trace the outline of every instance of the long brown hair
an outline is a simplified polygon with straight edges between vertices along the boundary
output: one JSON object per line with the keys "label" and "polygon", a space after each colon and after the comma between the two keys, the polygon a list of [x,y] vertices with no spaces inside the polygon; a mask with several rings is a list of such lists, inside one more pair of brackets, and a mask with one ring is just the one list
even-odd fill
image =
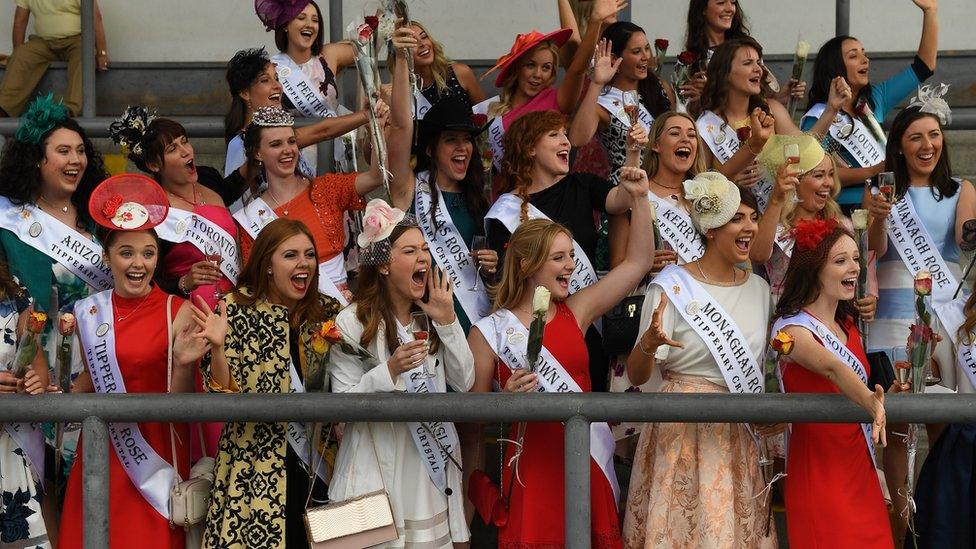
{"label": "long brown hair", "polygon": [[[380,265],[360,265],[357,287],[353,302],[356,306],[356,318],[363,327],[360,343],[365,348],[377,337],[381,321],[385,329],[385,343],[388,351],[391,355],[400,344],[396,328],[398,322],[394,314],[387,275],[380,274]],[[391,248],[401,236],[411,229],[420,230],[415,226],[402,224],[395,227],[389,237]],[[436,353],[439,346],[439,339],[435,329],[429,332],[430,354]]]}
{"label": "long brown hair", "polygon": [[658,172],[660,161],[660,154],[652,150],[652,146],[658,143],[665,130],[670,119],[676,117],[681,117],[690,121],[696,132],[697,147],[696,156],[690,169],[686,174],[686,178],[690,179],[708,169],[702,151],[705,145],[700,136],[697,136],[697,128],[696,121],[689,114],[675,111],[667,111],[655,119],[650,130],[649,142],[645,152],[644,169],[650,178]]}
{"label": "long brown hair", "polygon": [[[833,221],[834,227],[813,249],[802,250],[798,247],[794,248],[783,282],[783,292],[777,303],[774,319],[796,314],[820,297],[819,274],[829,258],[830,250],[839,239],[846,236],[856,241],[855,237],[847,229]],[[852,301],[841,301],[838,305],[834,320],[842,323],[859,320],[859,312]]]}
{"label": "long brown hair", "polygon": [[[259,300],[267,300],[270,296],[271,278],[269,274],[273,254],[285,240],[299,234],[307,236],[315,248],[315,239],[305,224],[300,221],[283,218],[279,218],[266,225],[261,231],[252,246],[250,255],[242,269],[238,284],[234,292],[235,302],[244,305],[253,305]],[[314,268],[308,280],[308,290],[290,314],[290,324],[292,328],[299,328],[303,322],[325,320],[326,314],[318,293],[319,268]],[[250,294],[243,292],[246,287]]]}
{"label": "long brown hair", "polygon": [[503,137],[504,154],[502,168],[506,183],[501,192],[512,192],[522,199],[520,220],[525,221],[528,216],[529,197],[527,191],[532,182],[531,174],[535,161],[530,153],[540,139],[546,132],[566,128],[566,118],[556,111],[537,111],[525,114],[512,123]]}
{"label": "long brown hair", "polygon": [[509,310],[521,301],[526,291],[534,291],[526,286],[525,281],[539,271],[548,259],[550,249],[556,237],[560,234],[565,234],[572,240],[572,234],[566,227],[548,219],[534,219],[523,222],[514,232],[508,242],[503,264],[501,282],[489,291],[493,299],[492,312],[505,308]]}
{"label": "long brown hair", "polygon": [[[727,41],[715,48],[715,52],[711,60],[708,64],[706,73],[707,79],[701,98],[701,109],[718,113],[723,111],[728,99],[729,76],[733,67],[734,58],[738,50],[747,47],[755,49],[761,61],[763,53],[762,46],[755,40],[749,37],[744,37]],[[764,68],[761,80],[761,89],[759,94],[750,97],[748,109],[750,113],[757,107],[769,113],[769,108],[765,98],[774,95],[766,82]]]}

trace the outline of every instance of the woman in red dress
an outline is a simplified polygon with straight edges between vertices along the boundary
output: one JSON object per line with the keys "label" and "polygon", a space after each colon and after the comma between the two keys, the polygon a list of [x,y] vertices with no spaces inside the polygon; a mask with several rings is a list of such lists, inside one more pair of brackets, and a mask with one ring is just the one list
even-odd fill
{"label": "woman in red dress", "polygon": [[[789,440],[785,497],[789,541],[792,548],[821,547],[828,542],[834,548],[847,547],[860,549],[892,547],[893,541],[886,508],[873,461],[873,443],[885,444],[884,390],[876,384],[873,394],[866,384],[871,372],[858,329],[858,313],[854,301],[859,269],[858,248],[852,235],[833,220],[800,221],[796,227],[796,246],[784,279],[783,293],[777,305],[774,343],[793,340],[793,347],[780,350],[779,368],[785,393],[841,393],[870,412],[874,420],[872,425],[799,423],[793,424]],[[896,383],[892,387],[895,392],[905,389]]]}
{"label": "woman in red dress", "polygon": [[[106,180],[94,191],[90,203],[92,218],[107,231],[100,231],[107,261],[113,273],[115,288],[76,302],[75,312],[78,322],[78,333],[87,367],[74,384],[73,392],[152,393],[194,391],[194,366],[207,349],[205,340],[195,337],[189,306],[182,300],[168,295],[151,283],[159,255],[159,241],[153,228],[166,217],[167,199],[164,191],[148,177],[126,174]],[[109,437],[117,436],[142,448],[144,459],[134,459],[124,466],[114,449],[109,449],[110,523],[111,547],[130,547],[183,549],[185,536],[183,528],[170,526],[167,507],[173,474],[173,450],[175,446],[180,478],[187,478],[189,454],[180,442],[189,440],[185,425],[174,426],[177,439],[174,444],[168,423],[114,424]],[[82,490],[83,476],[82,453],[80,449],[68,483],[63,510],[59,546],[65,548],[81,547],[83,534]],[[140,489],[132,478],[145,478],[149,473],[155,473],[149,488]],[[173,351],[172,381],[168,376],[167,358],[170,347]],[[167,320],[172,320],[173,342],[168,339]],[[109,351],[96,350],[104,343]]]}
{"label": "woman in red dress", "polygon": [[[494,379],[508,392],[590,392],[588,353],[582,334],[592,323],[622,299],[650,269],[653,256],[649,202],[645,199],[647,180],[644,171],[626,166],[621,171],[621,184],[633,198],[631,231],[625,260],[597,283],[569,295],[570,284],[575,268],[572,236],[566,228],[545,218],[523,222],[510,238],[505,257],[502,279],[496,294],[493,313],[476,324],[468,338],[475,359],[476,375],[474,391],[489,392]],[[558,423],[527,423],[516,472],[509,464],[515,448],[508,448],[502,479],[502,494],[507,496],[507,521],[499,521],[499,546],[526,548],[555,547],[565,545],[563,426]],[[622,547],[616,502],[618,488],[613,470],[614,439],[606,424],[595,424],[591,436],[591,547]],[[545,315],[546,322],[540,355],[535,367],[542,375],[528,372],[525,356],[533,309]],[[508,437],[517,440],[517,425]]]}

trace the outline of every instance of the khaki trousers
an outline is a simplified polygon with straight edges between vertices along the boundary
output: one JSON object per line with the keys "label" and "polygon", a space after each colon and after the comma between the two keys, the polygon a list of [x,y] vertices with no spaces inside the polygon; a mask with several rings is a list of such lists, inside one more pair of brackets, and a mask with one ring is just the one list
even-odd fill
{"label": "khaki trousers", "polygon": [[80,114],[82,99],[82,51],[80,35],[50,40],[31,35],[26,43],[16,48],[10,56],[3,79],[0,83],[0,106],[9,116],[16,117],[22,113],[35,88],[47,70],[52,61],[66,61],[68,65],[67,74],[67,88],[61,98],[74,116]]}

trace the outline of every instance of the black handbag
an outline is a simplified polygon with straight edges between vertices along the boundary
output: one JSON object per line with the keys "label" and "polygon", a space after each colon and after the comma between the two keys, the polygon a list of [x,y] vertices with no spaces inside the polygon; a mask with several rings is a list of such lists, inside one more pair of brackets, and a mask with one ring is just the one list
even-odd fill
{"label": "black handbag", "polygon": [[609,355],[629,354],[633,349],[639,335],[639,328],[641,312],[645,296],[643,294],[626,297],[618,304],[603,316],[603,343],[604,351]]}
{"label": "black handbag", "polygon": [[867,357],[871,372],[867,384],[869,389],[874,391],[875,385],[880,385],[884,391],[887,391],[895,381],[895,374],[890,360],[886,352],[880,351],[868,353]]}

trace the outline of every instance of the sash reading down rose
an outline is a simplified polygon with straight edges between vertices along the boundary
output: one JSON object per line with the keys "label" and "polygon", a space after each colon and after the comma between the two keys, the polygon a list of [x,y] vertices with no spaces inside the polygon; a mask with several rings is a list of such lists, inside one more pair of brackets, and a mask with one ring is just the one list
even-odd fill
{"label": "sash reading down rose", "polygon": [[[852,353],[848,347],[839,340],[827,326],[808,313],[802,311],[794,316],[779,318],[773,325],[772,332],[776,333],[786,327],[795,325],[805,328],[818,337],[825,348],[831,351],[835,357],[848,366],[859,378],[867,386],[868,380],[866,369],[863,363]],[[861,428],[866,444],[867,450],[873,461],[875,460],[873,443],[871,431],[871,423],[861,423]]]}
{"label": "sash reading down rose", "polygon": [[430,249],[433,259],[452,279],[454,286],[454,294],[470,321],[474,322],[486,315],[489,310],[489,301],[483,283],[476,292],[468,289],[473,287],[479,275],[477,266],[470,254],[470,250],[457,228],[447,209],[442,192],[435,186],[438,197],[438,207],[434,213],[435,223],[431,219],[432,200],[431,187],[428,181],[429,172],[417,173],[414,207],[418,224]]}
{"label": "sash reading down rose", "polygon": [[[526,357],[529,334],[528,330],[512,312],[506,309],[502,309],[476,323],[477,328],[481,331],[489,345],[501,361],[512,370],[528,368]],[[579,393],[583,392],[578,383],[543,344],[536,367],[538,385],[537,392],[560,393]],[[619,501],[619,490],[613,465],[613,459],[616,442],[608,424],[604,422],[595,422],[590,424],[590,456],[602,472],[613,490],[615,501]]]}
{"label": "sash reading down rose", "polygon": [[96,290],[107,290],[115,285],[110,271],[102,258],[103,251],[101,245],[86,237],[73,228],[62,223],[36,206],[29,204],[19,206],[12,204],[7,197],[0,197],[0,228],[11,231],[23,242],[53,259]]}
{"label": "sash reading down rose", "polygon": [[240,263],[239,252],[236,239],[219,226],[206,218],[188,211],[171,207],[165,220],[159,225],[155,229],[160,238],[169,242],[178,243],[189,242],[206,257],[209,246],[215,246],[219,249],[221,254],[220,267],[221,271],[235,286],[240,274]]}
{"label": "sash reading down rose", "polygon": [[[78,330],[93,385],[97,393],[125,394],[126,390],[116,354],[113,306],[111,298],[112,290],[108,290],[78,301],[75,305],[75,313],[78,324]],[[119,460],[130,479],[148,503],[164,518],[169,519],[168,505],[171,488],[177,479],[174,468],[156,452],[142,434],[137,423],[109,423],[108,428],[112,445]]]}
{"label": "sash reading down rose", "polygon": [[[261,197],[256,197],[245,206],[233,214],[239,225],[250,235],[252,239],[256,239],[261,230],[269,223],[279,218],[277,214]],[[344,256],[340,253],[331,259],[319,264],[318,291],[334,298],[344,307],[349,304],[333,280],[335,274],[344,273]],[[338,261],[343,264],[337,267]]]}
{"label": "sash reading down rose", "polygon": [[[737,153],[741,145],[734,129],[720,117],[712,111],[705,111],[697,120],[698,133],[708,146],[714,156],[720,163],[725,164]],[[773,186],[773,182],[767,174],[751,188],[757,200],[760,211],[765,211]]]}

